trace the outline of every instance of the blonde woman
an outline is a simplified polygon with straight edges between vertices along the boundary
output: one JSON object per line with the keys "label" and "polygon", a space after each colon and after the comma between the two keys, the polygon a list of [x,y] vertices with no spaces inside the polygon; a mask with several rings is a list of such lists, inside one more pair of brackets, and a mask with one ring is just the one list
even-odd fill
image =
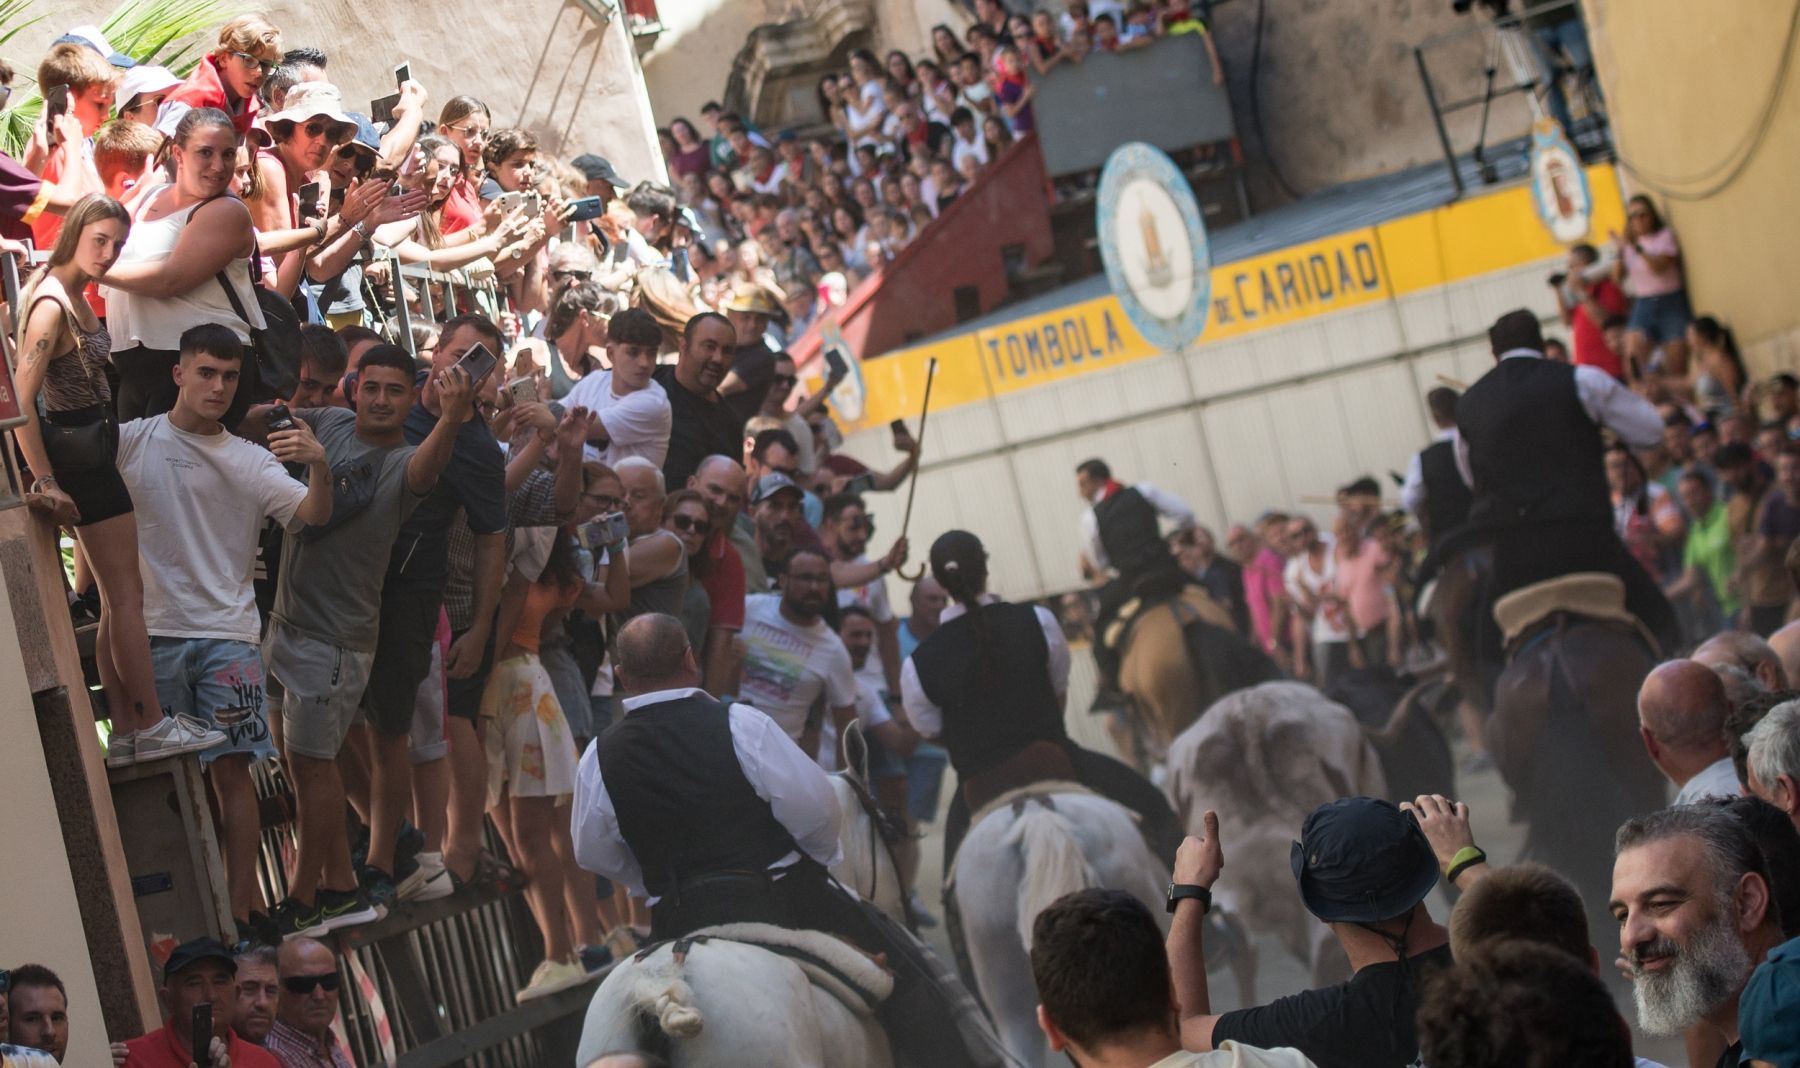
{"label": "blonde woman", "polygon": [[118,431],[105,372],[111,345],[108,330],[81,296],[87,285],[106,272],[118,258],[131,225],[126,209],[110,197],[90,194],[69,210],[47,265],[25,286],[20,298],[23,323],[19,334],[17,388],[26,421],[13,435],[35,479],[27,498],[33,508],[75,528],[76,538],[92,568],[102,605],[95,655],[114,729],[106,763],[124,766],[223,745],[224,734],[161,715],[144,616],[136,524],[130,495],[116,467]]}

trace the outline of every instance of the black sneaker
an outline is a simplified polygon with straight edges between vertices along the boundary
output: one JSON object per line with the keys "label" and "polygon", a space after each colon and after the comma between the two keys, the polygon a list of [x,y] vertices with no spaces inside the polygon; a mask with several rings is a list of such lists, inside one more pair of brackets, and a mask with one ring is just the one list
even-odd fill
{"label": "black sneaker", "polygon": [[327,932],[319,904],[307,905],[289,896],[271,909],[270,919],[277,937],[277,945],[283,939],[295,937],[319,937]]}
{"label": "black sneaker", "polygon": [[380,919],[380,915],[367,899],[361,889],[342,891],[321,888],[318,893],[319,927],[323,933],[352,926],[374,922]]}
{"label": "black sneaker", "polygon": [[378,919],[382,919],[387,916],[396,903],[398,896],[397,885],[392,875],[372,866],[364,866],[359,873],[361,893],[367,902],[374,910]]}
{"label": "black sneaker", "polygon": [[1102,686],[1096,693],[1090,705],[1090,713],[1102,713],[1128,710],[1131,705],[1131,698],[1115,686]]}

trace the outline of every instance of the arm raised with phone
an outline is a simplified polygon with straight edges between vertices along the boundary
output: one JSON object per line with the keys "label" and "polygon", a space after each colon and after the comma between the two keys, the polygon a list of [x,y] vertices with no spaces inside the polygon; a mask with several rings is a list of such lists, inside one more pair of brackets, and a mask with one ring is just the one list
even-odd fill
{"label": "arm raised with phone", "polygon": [[440,409],[438,421],[409,460],[406,475],[409,490],[417,496],[423,496],[431,491],[451,458],[455,441],[461,426],[473,413],[475,385],[467,371],[459,364],[437,374],[435,382]]}

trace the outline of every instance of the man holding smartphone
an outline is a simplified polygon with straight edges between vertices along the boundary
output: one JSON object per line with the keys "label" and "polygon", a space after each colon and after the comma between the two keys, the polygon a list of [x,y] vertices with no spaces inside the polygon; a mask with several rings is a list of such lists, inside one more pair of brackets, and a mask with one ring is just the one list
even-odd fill
{"label": "man holding smartphone", "polygon": [[[164,965],[160,1000],[168,1014],[163,1027],[126,1042],[124,1068],[187,1068],[198,1063],[208,1068],[283,1068],[274,1055],[241,1039],[232,1029],[236,1006],[236,961],[226,947],[213,938],[200,938],[178,945]],[[206,1050],[196,1053],[193,1047],[198,1044],[194,1031],[197,1021],[209,1025]]]}
{"label": "man holding smartphone", "polygon": [[471,389],[478,395],[494,372],[494,354],[502,347],[499,330],[480,314],[465,314],[445,322],[431,370],[403,427],[407,443],[420,444],[445,420],[457,427],[450,459],[432,492],[413,513],[394,542],[382,590],[378,641],[374,664],[361,703],[372,748],[370,841],[365,866],[358,879],[375,907],[391,906],[399,895],[394,876],[397,839],[411,800],[413,772],[409,744],[418,689],[430,668],[438,617],[449,576],[449,530],[460,509],[477,540],[474,568],[474,614],[470,625],[454,637],[443,667],[449,683],[450,716],[475,717],[491,653],[489,638],[502,583],[507,522],[504,460],[498,443],[484,420],[467,406],[445,407],[436,385],[437,377],[460,364],[471,370]]}

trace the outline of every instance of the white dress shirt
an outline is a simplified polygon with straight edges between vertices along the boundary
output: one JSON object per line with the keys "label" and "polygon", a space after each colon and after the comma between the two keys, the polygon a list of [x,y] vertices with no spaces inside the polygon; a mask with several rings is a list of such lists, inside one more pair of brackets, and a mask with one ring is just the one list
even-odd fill
{"label": "white dress shirt", "polygon": [[[1420,519],[1424,519],[1427,499],[1422,466],[1422,457],[1424,449],[1411,456],[1400,493],[1400,497],[1403,508]],[[1434,443],[1453,440],[1455,436],[1454,426],[1437,430],[1434,435]]]}
{"label": "white dress shirt", "polygon": [[[1575,365],[1575,382],[1580,402],[1590,418],[1600,427],[1611,430],[1631,449],[1648,449],[1662,443],[1663,421],[1655,406],[1610,375],[1591,365]],[[1473,487],[1474,481],[1467,443],[1458,434],[1453,438],[1457,465],[1465,481]],[[1501,360],[1524,358],[1543,359],[1542,353],[1532,349],[1514,349],[1501,354]]]}
{"label": "white dress shirt", "polygon": [[1742,792],[1735,765],[1730,757],[1726,755],[1704,769],[1682,786],[1673,803],[1677,805],[1691,804],[1708,797],[1734,797]]}
{"label": "white dress shirt", "polygon": [[[942,733],[943,710],[924,691],[914,660],[909,656],[901,668],[901,683],[903,706],[914,729],[926,738],[935,738]],[[1065,699],[1071,663],[1069,647],[1055,616],[1043,606],[1034,606],[1034,611],[1047,643],[1049,680],[1060,704]],[[953,602],[944,609],[940,617],[940,627],[967,613],[966,606]],[[1000,599],[994,594],[984,594],[980,600],[981,605],[998,603]]]}
{"label": "white dress shirt", "polygon": [[[734,751],[745,776],[758,797],[768,802],[777,821],[790,833],[801,850],[826,868],[842,861],[839,840],[841,812],[827,775],[771,718],[747,704],[729,705],[729,723]],[[646,894],[641,866],[622,836],[614,806],[600,774],[596,742],[589,746],[579,765],[572,815],[572,832],[577,862],[584,869],[625,885],[636,897]],[[653,692],[623,699],[623,713],[654,715],[653,705],[703,694],[697,687]],[[770,871],[785,868],[800,860],[798,852],[791,852],[770,865]]]}
{"label": "white dress shirt", "polygon": [[[1193,510],[1183,501],[1145,481],[1132,486],[1162,517],[1171,520],[1179,530],[1193,527],[1197,521]],[[1104,571],[1111,565],[1100,539],[1097,519],[1091,506],[1080,516],[1080,537],[1089,561],[1096,569]],[[1095,492],[1092,503],[1097,504],[1104,499],[1105,488]]]}

